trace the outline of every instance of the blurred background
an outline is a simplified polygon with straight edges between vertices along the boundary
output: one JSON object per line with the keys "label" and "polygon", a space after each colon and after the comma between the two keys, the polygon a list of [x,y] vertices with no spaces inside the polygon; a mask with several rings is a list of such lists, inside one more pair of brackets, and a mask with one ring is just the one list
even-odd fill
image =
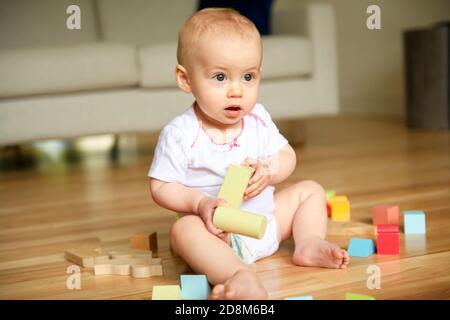
{"label": "blurred background", "polygon": [[[38,0],[1,0],[0,5],[0,170],[45,166],[51,167],[87,161],[83,154],[92,154],[89,161],[96,163],[130,161],[135,153],[151,153],[159,131],[172,118],[186,109],[193,101],[192,97],[181,92],[175,85],[174,73],[177,32],[185,19],[198,9],[209,6],[232,6],[254,21],[263,36],[264,47],[263,79],[260,98],[291,142],[303,143],[301,119],[314,117],[355,116],[396,119],[409,126],[430,129],[449,129],[448,22],[450,18],[450,0],[423,0],[332,0],[316,1],[286,0],[230,1],[164,0]],[[366,11],[371,4],[380,7],[380,29],[370,30],[365,22],[372,15]]]}

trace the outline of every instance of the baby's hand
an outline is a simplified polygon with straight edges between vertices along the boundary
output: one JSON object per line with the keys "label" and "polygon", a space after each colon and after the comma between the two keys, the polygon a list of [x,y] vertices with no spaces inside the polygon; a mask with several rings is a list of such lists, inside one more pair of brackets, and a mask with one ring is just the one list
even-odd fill
{"label": "baby's hand", "polygon": [[209,197],[205,197],[200,200],[198,207],[198,213],[201,218],[205,224],[208,231],[214,235],[219,236],[217,237],[222,238],[226,236],[226,232],[217,228],[213,224],[213,216],[215,209],[219,206],[226,206],[227,204],[226,200],[218,198]]}
{"label": "baby's hand", "polygon": [[246,200],[254,197],[261,193],[269,184],[271,180],[272,176],[270,173],[270,161],[260,161],[250,158],[246,158],[241,165],[253,167],[255,170],[244,193],[244,199]]}

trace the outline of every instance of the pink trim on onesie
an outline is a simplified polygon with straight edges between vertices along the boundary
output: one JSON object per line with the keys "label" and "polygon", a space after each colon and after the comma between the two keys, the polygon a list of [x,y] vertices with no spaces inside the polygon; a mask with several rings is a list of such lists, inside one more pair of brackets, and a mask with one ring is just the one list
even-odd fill
{"label": "pink trim on onesie", "polygon": [[251,116],[255,118],[256,122],[258,122],[258,120],[261,122],[264,127],[268,127],[267,126],[264,120],[262,119],[257,115],[253,113],[250,113],[249,116]]}

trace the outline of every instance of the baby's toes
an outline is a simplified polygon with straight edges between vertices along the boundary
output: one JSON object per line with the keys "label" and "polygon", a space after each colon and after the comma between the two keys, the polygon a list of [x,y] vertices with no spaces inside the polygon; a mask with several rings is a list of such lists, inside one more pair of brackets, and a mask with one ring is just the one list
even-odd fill
{"label": "baby's toes", "polygon": [[210,298],[214,300],[217,300],[222,298],[224,290],[224,286],[223,284],[219,284],[215,286],[214,287],[211,291]]}
{"label": "baby's toes", "polygon": [[339,261],[344,259],[344,254],[342,249],[337,246],[336,246],[332,248],[332,253],[334,260],[335,260]]}

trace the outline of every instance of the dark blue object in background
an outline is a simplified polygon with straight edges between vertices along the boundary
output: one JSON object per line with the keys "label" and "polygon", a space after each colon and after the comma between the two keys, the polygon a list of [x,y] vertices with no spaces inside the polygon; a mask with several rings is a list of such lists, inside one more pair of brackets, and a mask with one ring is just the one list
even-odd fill
{"label": "dark blue object in background", "polygon": [[222,7],[231,8],[236,10],[249,19],[254,23],[261,35],[266,35],[270,34],[270,28],[271,8],[273,0],[199,0],[199,5],[198,10],[200,10],[209,7]]}

